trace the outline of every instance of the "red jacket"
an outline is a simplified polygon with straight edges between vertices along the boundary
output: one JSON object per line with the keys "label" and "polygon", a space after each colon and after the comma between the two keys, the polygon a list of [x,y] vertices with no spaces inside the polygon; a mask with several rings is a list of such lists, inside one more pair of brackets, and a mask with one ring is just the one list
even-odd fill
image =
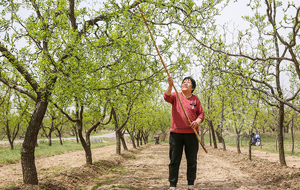
{"label": "red jacket", "polygon": [[[176,94],[176,92],[172,92],[170,96],[166,95],[166,93],[164,93],[164,97],[165,101],[170,103],[172,104],[172,108],[171,125],[170,131],[176,133],[194,133],[194,130],[191,128],[187,118],[186,117],[182,108],[179,100]],[[204,112],[202,107],[200,101],[196,95],[192,95],[192,97],[190,98],[186,98],[180,93],[178,93],[181,100],[184,108],[191,122],[192,122],[198,118],[201,118],[203,123],[204,119]],[[198,133],[199,131],[198,126],[196,129]]]}

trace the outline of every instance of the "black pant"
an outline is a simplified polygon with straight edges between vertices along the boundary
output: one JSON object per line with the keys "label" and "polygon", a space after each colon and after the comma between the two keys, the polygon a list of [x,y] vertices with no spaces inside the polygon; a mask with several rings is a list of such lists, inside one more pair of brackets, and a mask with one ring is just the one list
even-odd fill
{"label": "black pant", "polygon": [[169,178],[170,186],[175,188],[178,181],[178,178],[179,168],[182,156],[183,150],[183,146],[184,148],[187,161],[187,175],[188,185],[194,185],[194,182],[196,178],[197,164],[197,155],[199,147],[199,143],[195,133],[190,133],[186,134],[182,133],[175,133],[171,132],[169,142],[170,146],[169,155],[170,159],[169,170]]}

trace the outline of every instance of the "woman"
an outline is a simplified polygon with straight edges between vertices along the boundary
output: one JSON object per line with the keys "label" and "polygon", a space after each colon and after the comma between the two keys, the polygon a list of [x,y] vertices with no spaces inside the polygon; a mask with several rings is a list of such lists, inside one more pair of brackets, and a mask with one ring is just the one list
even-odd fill
{"label": "woman", "polygon": [[169,172],[170,190],[176,189],[178,178],[179,168],[184,147],[187,163],[187,173],[188,189],[195,189],[194,182],[196,178],[197,164],[197,155],[199,147],[198,139],[194,133],[194,128],[199,133],[198,125],[204,120],[204,112],[198,97],[192,94],[196,87],[196,83],[194,79],[190,77],[185,77],[182,82],[181,88],[182,92],[178,94],[182,102],[184,108],[192,124],[190,124],[182,108],[179,100],[175,92],[172,93],[173,79],[169,76],[168,81],[169,85],[167,89],[164,94],[165,101],[172,104],[172,110],[169,145],[170,143],[169,158],[170,156]]}

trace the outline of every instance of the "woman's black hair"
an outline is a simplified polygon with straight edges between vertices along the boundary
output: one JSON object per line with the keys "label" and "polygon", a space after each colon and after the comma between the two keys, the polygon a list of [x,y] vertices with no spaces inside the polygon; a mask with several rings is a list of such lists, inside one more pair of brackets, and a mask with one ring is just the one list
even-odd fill
{"label": "woman's black hair", "polygon": [[185,77],[182,81],[182,85],[183,83],[186,79],[187,79],[191,80],[192,84],[192,89],[193,87],[192,94],[193,92],[196,87],[196,83],[194,79],[192,77],[188,76],[189,77]]}

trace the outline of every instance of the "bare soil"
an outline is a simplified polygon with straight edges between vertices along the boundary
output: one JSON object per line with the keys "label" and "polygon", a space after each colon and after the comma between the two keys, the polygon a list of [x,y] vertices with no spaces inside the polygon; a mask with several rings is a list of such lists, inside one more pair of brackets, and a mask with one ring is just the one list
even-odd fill
{"label": "bare soil", "polygon": [[[22,172],[20,162],[15,164],[6,165],[0,168],[0,189],[84,189],[94,189],[99,190],[114,189],[119,190],[123,189],[138,190],[150,189],[163,190],[168,189],[168,167],[169,161],[168,154],[169,144],[163,144],[155,145],[152,143],[133,149],[128,143],[129,151],[122,151],[122,156],[115,155],[115,145],[105,147],[92,150],[94,164],[90,166],[85,165],[85,157],[83,151],[77,151],[49,157],[44,157],[36,158],[36,163],[39,179],[39,185],[35,186],[22,185]],[[242,148],[242,154],[237,154],[236,148],[228,146],[226,151],[219,149],[214,149],[206,144],[207,154],[200,147],[198,155],[198,163],[197,178],[194,185],[199,189],[212,190],[227,190],[237,189],[241,190],[272,189],[300,189],[300,158],[286,155],[286,159],[288,167],[280,167],[278,154],[268,153],[260,151],[253,151],[253,155],[252,160],[248,160],[247,150]],[[186,164],[185,155],[183,155],[179,176],[178,189],[187,189],[186,172]]]}

